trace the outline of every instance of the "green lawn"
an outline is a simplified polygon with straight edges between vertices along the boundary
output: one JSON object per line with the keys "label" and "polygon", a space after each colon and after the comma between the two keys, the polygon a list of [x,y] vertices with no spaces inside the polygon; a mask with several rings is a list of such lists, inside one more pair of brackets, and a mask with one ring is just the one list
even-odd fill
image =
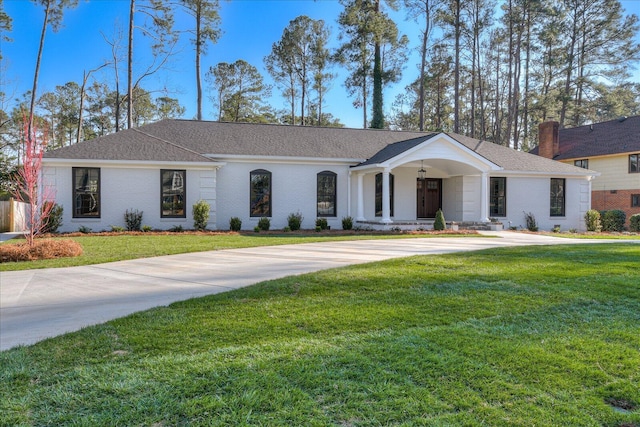
{"label": "green lawn", "polygon": [[229,293],[172,304],[27,347],[0,353],[0,425],[163,426],[257,425],[304,426],[340,425],[345,426],[412,425],[437,426],[640,426],[640,245],[627,243],[515,248],[436,256],[421,256],[331,270],[269,282]]}
{"label": "green lawn", "polygon": [[[401,238],[450,237],[462,236],[467,237],[486,237],[479,234],[409,234],[393,233],[389,234],[360,232],[351,234],[325,233],[291,233],[269,234],[248,233],[244,234],[230,233],[201,234],[179,233],[155,234],[145,234],[83,235],[71,237],[60,237],[60,239],[70,238],[80,243],[84,251],[82,256],[76,257],[24,262],[12,262],[0,263],[0,271],[10,271],[43,268],[79,266],[132,259],[193,252],[277,245],[348,240],[395,239]],[[13,240],[2,244],[12,243],[17,240]]]}

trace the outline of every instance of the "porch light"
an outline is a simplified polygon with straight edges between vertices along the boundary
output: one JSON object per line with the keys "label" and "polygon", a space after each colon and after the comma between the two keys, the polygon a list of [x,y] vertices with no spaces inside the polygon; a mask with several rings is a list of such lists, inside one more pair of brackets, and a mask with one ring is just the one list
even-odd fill
{"label": "porch light", "polygon": [[426,177],[426,171],[423,166],[423,160],[421,160],[421,167],[418,171],[418,178],[421,179],[425,179]]}

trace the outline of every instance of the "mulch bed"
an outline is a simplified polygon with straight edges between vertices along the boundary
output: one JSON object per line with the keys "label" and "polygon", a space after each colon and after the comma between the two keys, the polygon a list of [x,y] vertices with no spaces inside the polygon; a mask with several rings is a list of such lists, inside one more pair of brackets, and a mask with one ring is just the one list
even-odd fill
{"label": "mulch bed", "polygon": [[5,262],[32,261],[32,260],[49,259],[65,257],[75,257],[81,255],[83,252],[82,246],[77,242],[70,240],[59,240],[35,239],[32,248],[24,241],[16,243],[7,243],[0,245],[0,263]]}

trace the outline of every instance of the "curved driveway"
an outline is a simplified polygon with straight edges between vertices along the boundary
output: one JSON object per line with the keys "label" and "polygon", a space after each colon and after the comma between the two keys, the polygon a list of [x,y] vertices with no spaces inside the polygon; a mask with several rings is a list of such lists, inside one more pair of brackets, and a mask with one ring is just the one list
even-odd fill
{"label": "curved driveway", "polygon": [[139,311],[185,299],[223,292],[251,285],[261,281],[337,267],[413,255],[437,254],[512,246],[581,243],[594,243],[588,240],[564,239],[547,236],[508,232],[487,233],[501,238],[456,237],[452,238],[426,238],[315,243],[202,252],[123,261],[89,266],[9,272],[0,272],[0,351],[20,345],[29,345],[41,340],[127,315]]}

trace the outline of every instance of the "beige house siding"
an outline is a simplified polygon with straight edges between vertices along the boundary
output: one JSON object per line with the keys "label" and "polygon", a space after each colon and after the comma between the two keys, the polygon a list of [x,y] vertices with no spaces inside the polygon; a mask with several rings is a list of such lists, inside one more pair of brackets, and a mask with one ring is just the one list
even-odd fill
{"label": "beige house siding", "polygon": [[[601,173],[601,175],[595,178],[592,183],[592,191],[629,190],[635,190],[640,189],[640,173],[629,173],[629,154],[602,157],[588,158],[588,168]],[[575,159],[563,160],[563,163],[573,165]]]}
{"label": "beige house siding", "polygon": [[[599,211],[610,210],[621,210],[625,212],[627,220],[625,225],[629,226],[629,218],[635,214],[640,214],[640,207],[631,207],[632,196],[640,193],[640,173],[629,173],[629,153],[616,155],[588,158],[588,165],[589,169],[602,173],[592,181],[592,193],[591,208]],[[564,163],[573,165],[575,159],[563,160]]]}

